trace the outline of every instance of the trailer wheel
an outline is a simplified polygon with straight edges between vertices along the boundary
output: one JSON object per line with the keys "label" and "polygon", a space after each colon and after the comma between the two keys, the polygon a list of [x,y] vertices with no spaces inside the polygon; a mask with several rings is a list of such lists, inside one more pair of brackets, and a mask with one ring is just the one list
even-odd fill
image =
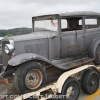
{"label": "trailer wheel", "polygon": [[33,91],[37,90],[38,89],[42,88],[42,86],[46,83],[47,77],[45,69],[40,63],[32,61],[28,62],[27,62],[23,64],[19,67],[15,73],[14,83],[17,90],[22,93]]}
{"label": "trailer wheel", "polygon": [[80,92],[80,86],[78,81],[74,78],[71,78],[71,77],[67,79],[63,86],[61,94],[61,98],[59,99],[64,100],[77,100],[79,96]]}
{"label": "trailer wheel", "polygon": [[87,94],[91,94],[95,93],[98,89],[99,85],[99,76],[97,72],[93,70],[87,70],[86,73],[85,71],[81,80],[81,85],[83,92]]}

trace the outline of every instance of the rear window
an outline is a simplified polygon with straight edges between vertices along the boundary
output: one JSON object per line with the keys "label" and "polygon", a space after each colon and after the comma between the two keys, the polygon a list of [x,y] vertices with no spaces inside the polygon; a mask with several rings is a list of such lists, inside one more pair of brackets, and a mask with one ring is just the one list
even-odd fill
{"label": "rear window", "polygon": [[85,27],[86,29],[97,28],[99,27],[98,18],[88,18],[86,19],[85,20]]}

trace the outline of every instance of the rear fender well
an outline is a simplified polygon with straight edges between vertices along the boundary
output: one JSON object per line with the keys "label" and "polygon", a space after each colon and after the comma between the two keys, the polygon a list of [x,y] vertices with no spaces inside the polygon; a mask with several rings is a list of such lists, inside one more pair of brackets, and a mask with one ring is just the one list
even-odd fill
{"label": "rear fender well", "polygon": [[94,40],[91,45],[88,51],[88,56],[95,59],[95,54],[97,53],[95,53],[98,46],[99,44],[100,46],[100,38],[98,38]]}

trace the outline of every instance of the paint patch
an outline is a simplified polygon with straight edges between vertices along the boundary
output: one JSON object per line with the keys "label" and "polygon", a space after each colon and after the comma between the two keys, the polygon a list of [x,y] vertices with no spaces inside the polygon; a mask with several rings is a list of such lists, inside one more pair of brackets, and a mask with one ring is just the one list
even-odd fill
{"label": "paint patch", "polygon": [[97,92],[91,95],[84,99],[85,100],[92,100],[99,96],[100,96],[100,88]]}

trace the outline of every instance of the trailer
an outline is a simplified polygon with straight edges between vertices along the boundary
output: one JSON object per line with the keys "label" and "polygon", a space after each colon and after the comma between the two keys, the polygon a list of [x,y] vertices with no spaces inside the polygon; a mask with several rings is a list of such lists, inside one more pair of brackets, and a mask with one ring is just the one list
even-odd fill
{"label": "trailer", "polygon": [[62,74],[58,79],[57,81],[52,83],[53,84],[49,84],[40,89],[36,91],[24,94],[14,99],[15,100],[33,100],[34,97],[37,100],[46,100],[52,98],[58,99],[58,98],[62,100],[77,100],[79,97],[80,92],[80,88],[82,88],[83,92],[90,95],[91,94],[95,93],[98,89],[99,88],[100,72],[100,66],[90,65],[83,65],[85,66],[81,66],[72,70],[67,71]]}

